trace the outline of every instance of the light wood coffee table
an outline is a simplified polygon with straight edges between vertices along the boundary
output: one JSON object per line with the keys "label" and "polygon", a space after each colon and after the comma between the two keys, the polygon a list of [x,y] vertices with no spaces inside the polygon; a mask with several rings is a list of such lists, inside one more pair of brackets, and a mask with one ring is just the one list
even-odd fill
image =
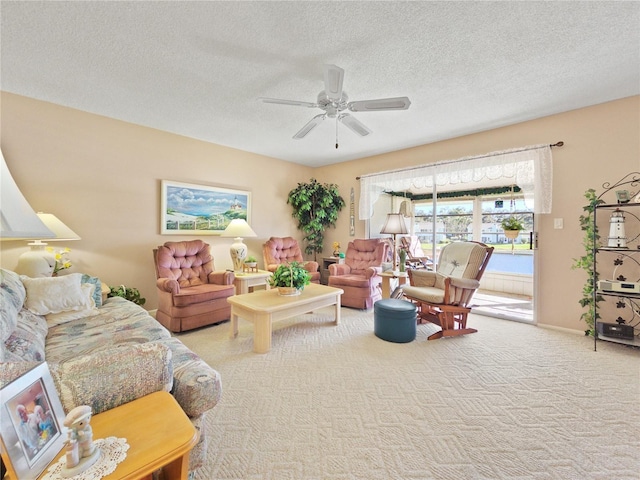
{"label": "light wood coffee table", "polygon": [[240,317],[254,324],[254,346],[253,351],[257,353],[266,353],[271,349],[272,327],[273,321],[285,319],[328,306],[335,305],[335,325],[339,324],[340,314],[342,289],[316,284],[311,284],[306,286],[299,296],[280,296],[277,289],[257,291],[251,293],[229,297],[227,301],[231,304],[230,337],[235,338],[238,334],[238,318]]}

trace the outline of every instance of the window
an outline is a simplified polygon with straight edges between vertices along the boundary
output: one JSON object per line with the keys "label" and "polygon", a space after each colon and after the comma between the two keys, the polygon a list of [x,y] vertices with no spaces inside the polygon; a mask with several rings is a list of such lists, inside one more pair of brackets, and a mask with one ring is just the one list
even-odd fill
{"label": "window", "polygon": [[433,204],[431,200],[415,201],[414,206],[414,234],[421,238],[424,250],[431,250],[434,237],[436,245],[447,243],[452,241],[469,240],[481,241],[498,249],[511,249],[511,241],[505,237],[501,224],[503,220],[513,215],[524,224],[525,228],[515,241],[515,248],[522,249],[529,249],[529,232],[533,230],[533,212],[526,207],[522,193],[485,195],[476,197],[453,197],[438,199],[435,214],[435,235],[434,233]]}
{"label": "window", "polygon": [[511,240],[505,237],[504,232],[501,226],[502,221],[512,216],[519,220],[523,223],[524,228],[514,242],[517,245],[529,248],[529,234],[533,229],[533,213],[526,207],[523,196],[518,194],[514,194],[512,199],[511,195],[506,198],[498,196],[486,197],[481,197],[481,213],[482,217],[481,226],[481,237],[479,240],[487,244],[495,246],[498,249],[507,248],[511,248]]}
{"label": "window", "polygon": [[[438,200],[436,210],[436,218],[435,233],[436,243],[443,243],[452,241],[469,240],[473,240],[473,220],[474,200]],[[415,209],[415,234],[421,237],[427,237],[430,244],[432,237],[431,233],[433,230],[433,203],[418,203]]]}

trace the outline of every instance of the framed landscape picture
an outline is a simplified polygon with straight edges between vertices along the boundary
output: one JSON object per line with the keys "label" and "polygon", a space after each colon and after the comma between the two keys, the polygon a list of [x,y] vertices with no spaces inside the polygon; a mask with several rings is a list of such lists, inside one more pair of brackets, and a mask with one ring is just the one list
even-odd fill
{"label": "framed landscape picture", "polygon": [[196,235],[210,235],[221,234],[233,219],[243,219],[250,223],[250,210],[251,194],[247,191],[230,189],[212,186],[183,183],[161,180],[161,234]]}
{"label": "framed landscape picture", "polygon": [[63,425],[65,415],[47,364],[45,361],[4,387],[0,393],[0,436],[1,440],[0,445],[3,462],[7,465],[10,472],[13,470],[16,479],[29,480],[37,478],[62,449],[66,440]]}

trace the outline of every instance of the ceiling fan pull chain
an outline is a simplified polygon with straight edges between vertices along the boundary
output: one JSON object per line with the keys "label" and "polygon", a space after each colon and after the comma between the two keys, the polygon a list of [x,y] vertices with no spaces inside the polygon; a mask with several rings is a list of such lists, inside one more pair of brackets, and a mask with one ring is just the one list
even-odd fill
{"label": "ceiling fan pull chain", "polygon": [[336,117],[336,142],[335,147],[337,150],[339,145],[338,142],[338,117]]}

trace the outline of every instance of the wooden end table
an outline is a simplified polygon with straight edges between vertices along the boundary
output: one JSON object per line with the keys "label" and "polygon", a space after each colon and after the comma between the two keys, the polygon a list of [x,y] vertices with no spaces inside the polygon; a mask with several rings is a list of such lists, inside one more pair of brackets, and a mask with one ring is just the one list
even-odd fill
{"label": "wooden end table", "polygon": [[[111,436],[125,438],[130,447],[125,460],[118,465],[114,472],[104,477],[103,480],[130,480],[151,479],[151,474],[162,467],[165,480],[187,480],[188,474],[189,453],[198,440],[197,431],[182,409],[171,394],[163,391],[153,393],[94,416],[91,420],[94,440]],[[64,448],[50,465],[56,462],[65,452]],[[7,474],[5,480],[14,478]],[[44,477],[49,467],[45,471],[39,478]]]}
{"label": "wooden end table", "polygon": [[340,314],[342,289],[316,284],[308,284],[299,296],[280,296],[277,289],[267,290],[229,297],[227,301],[231,304],[230,337],[235,338],[238,334],[238,318],[240,317],[254,324],[254,346],[253,351],[257,353],[266,353],[271,349],[272,327],[272,322],[288,318],[313,311],[319,308],[335,305],[335,325],[339,324]]}
{"label": "wooden end table", "polygon": [[390,298],[391,290],[391,279],[398,279],[398,284],[402,285],[406,284],[408,277],[407,272],[399,272],[387,271],[381,273],[382,281],[381,288],[382,286],[382,298],[386,299]]}
{"label": "wooden end table", "polygon": [[267,290],[269,287],[267,280],[272,274],[270,271],[259,270],[256,272],[239,272],[235,273],[235,278],[234,283],[236,290],[236,295],[245,294],[253,291],[253,287],[263,285],[264,285]]}

